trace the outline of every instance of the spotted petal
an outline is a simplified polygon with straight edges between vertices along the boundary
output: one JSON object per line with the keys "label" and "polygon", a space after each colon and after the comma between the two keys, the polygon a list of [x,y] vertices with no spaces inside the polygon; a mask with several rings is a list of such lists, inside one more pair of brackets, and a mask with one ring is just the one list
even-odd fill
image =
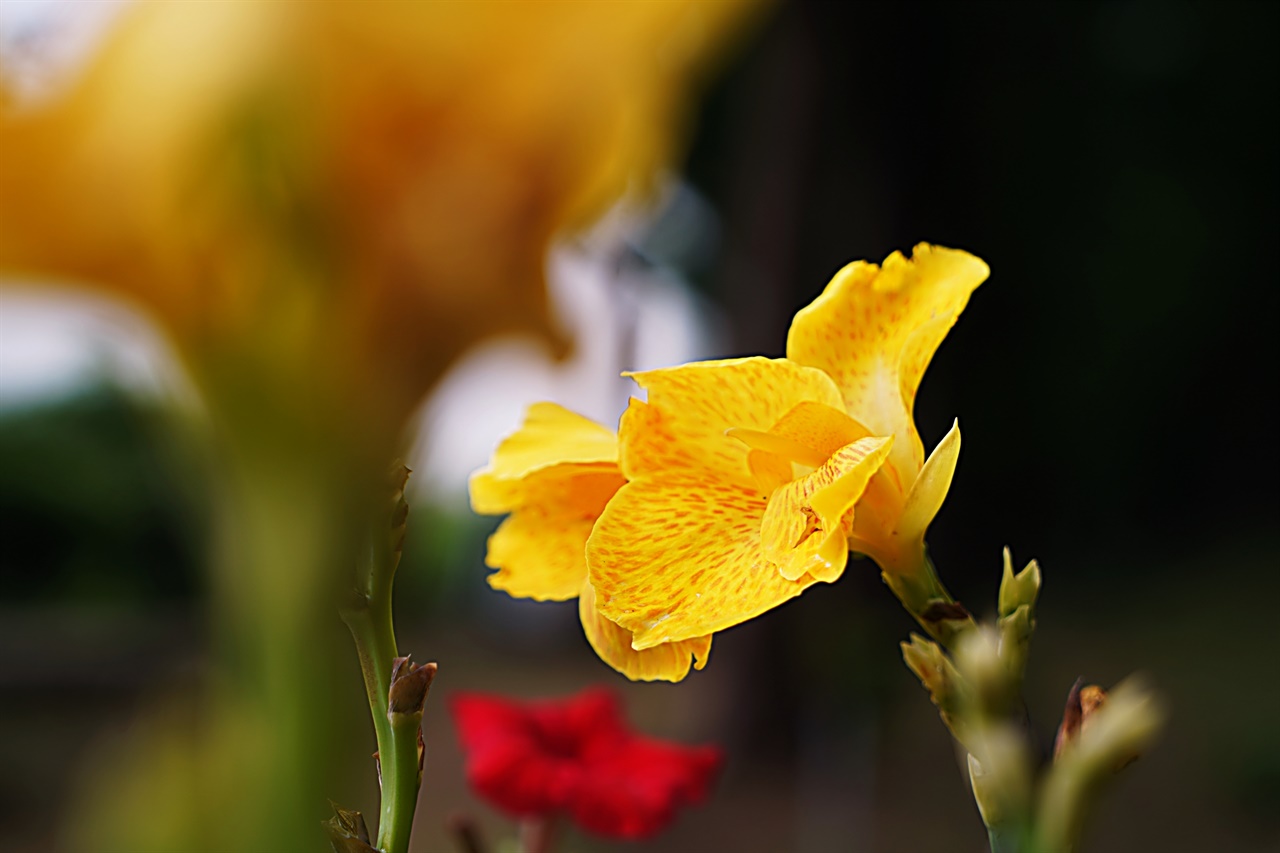
{"label": "spotted petal", "polygon": [[488,578],[491,586],[516,597],[561,601],[577,596],[586,577],[585,546],[596,519],[624,481],[618,472],[599,471],[571,464],[564,464],[533,473],[521,483],[525,500],[489,539],[485,565],[500,570]]}
{"label": "spotted petal", "polygon": [[622,469],[629,479],[673,469],[716,471],[738,483],[755,482],[747,463],[748,447],[725,435],[730,427],[766,432],[786,413],[805,400],[842,408],[840,391],[825,373],[787,360],[753,357],[701,363],[631,374],[638,384],[648,391],[648,405],[632,405],[621,421],[619,436]]}
{"label": "spotted petal", "polygon": [[672,643],[665,643],[640,651],[632,648],[633,634],[606,618],[597,610],[595,593],[589,582],[583,582],[579,602],[580,618],[589,643],[603,661],[633,681],[681,681],[688,673],[691,667],[700,670],[705,666],[709,653],[712,639],[710,635]]}
{"label": "spotted petal", "polygon": [[844,517],[861,497],[871,478],[884,463],[893,443],[892,438],[866,437],[858,440],[836,451],[826,463],[810,474],[789,483],[775,491],[770,498],[762,521],[761,536],[766,556],[778,565],[780,573],[789,580],[796,580],[808,574],[819,580],[830,582],[836,580],[844,570],[849,550],[843,523]]}
{"label": "spotted petal", "polygon": [[913,421],[914,398],[930,359],[966,305],[970,295],[986,278],[990,270],[983,261],[962,251],[919,244],[910,259],[895,251],[881,266],[861,261],[850,264],[838,272],[821,295],[795,316],[787,341],[788,359],[826,371],[840,387],[846,411],[877,435],[895,435],[896,441],[890,459],[907,489],[924,462],[923,448]]}
{"label": "spotted petal", "polygon": [[792,598],[816,581],[808,575],[789,582],[765,556],[761,547],[760,528],[766,505],[755,486],[728,481],[714,472],[673,470],[664,475],[639,479],[626,484],[608,504],[586,545],[589,576],[597,595],[597,607],[604,616],[634,633],[633,648],[639,650],[707,635],[750,619]]}
{"label": "spotted petal", "polygon": [[590,471],[617,472],[617,440],[612,431],[556,404],[543,402],[530,405],[522,426],[499,445],[488,466],[474,473],[469,483],[472,509],[479,514],[499,514],[512,511],[527,500],[527,485],[533,475],[565,464],[573,465],[563,476]]}

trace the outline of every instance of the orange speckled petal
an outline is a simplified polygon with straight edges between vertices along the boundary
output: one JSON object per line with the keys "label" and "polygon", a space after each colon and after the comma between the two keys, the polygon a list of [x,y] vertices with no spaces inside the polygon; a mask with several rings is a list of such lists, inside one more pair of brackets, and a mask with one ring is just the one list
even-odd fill
{"label": "orange speckled petal", "polygon": [[871,434],[870,430],[848,415],[843,409],[808,401],[799,404],[785,414],[768,432],[772,434],[798,442],[817,451],[826,459],[840,449]]}
{"label": "orange speckled petal", "polygon": [[474,473],[470,480],[471,503],[475,513],[498,514],[511,511],[522,502],[524,491],[522,481],[535,472],[563,463],[589,465],[600,471],[616,470],[617,440],[612,431],[556,404],[543,402],[530,406],[522,426],[499,445],[488,466]]}
{"label": "orange speckled petal", "polygon": [[598,521],[586,546],[590,581],[597,593],[597,606],[603,615],[634,633],[633,648],[640,650],[663,644],[707,635],[747,620],[794,597],[815,581],[807,576],[795,581],[785,580],[762,553],[759,529],[766,505],[754,486],[718,479],[712,472],[672,471],[663,476],[631,481],[618,492]]}
{"label": "orange speckled petal", "polygon": [[485,564],[500,571],[488,576],[490,585],[513,596],[538,600],[567,600],[577,596],[586,577],[585,546],[594,524],[608,501],[625,482],[617,471],[602,473],[589,470],[566,475],[571,466],[559,466],[526,477],[529,501],[508,518],[489,539]]}
{"label": "orange speckled petal", "polygon": [[788,359],[824,370],[841,388],[845,410],[877,435],[894,435],[897,440],[890,459],[907,489],[924,461],[923,448],[913,422],[914,399],[928,362],[967,303],[970,294],[985,280],[990,270],[983,261],[962,251],[919,244],[909,260],[896,251],[881,266],[858,261],[840,270],[815,302],[800,311],[793,321],[787,341]]}
{"label": "orange speckled petal", "polygon": [[604,662],[633,681],[664,681],[677,682],[684,679],[691,667],[700,670],[705,666],[709,654],[712,637],[708,635],[678,642],[661,644],[641,651],[632,648],[633,634],[604,617],[596,608],[596,597],[590,583],[583,583],[581,591],[579,609],[584,632],[590,644]]}
{"label": "orange speckled petal", "polygon": [[748,446],[724,435],[732,427],[765,432],[798,403],[808,400],[841,409],[841,394],[833,381],[822,372],[784,359],[750,358],[696,363],[630,375],[648,392],[647,406],[630,408],[623,418],[619,432],[622,466],[629,479],[677,468],[715,470],[741,484],[754,482],[747,464]]}
{"label": "orange speckled petal", "polygon": [[752,449],[748,454],[748,465],[760,494],[767,498],[778,488],[785,485],[795,479],[795,470],[791,461],[777,454],[762,450]]}
{"label": "orange speckled petal", "polygon": [[737,428],[728,431],[729,436],[743,442],[752,448],[748,455],[748,466],[763,495],[771,495],[775,489],[797,478],[797,473],[793,463],[814,468],[820,467],[838,449],[870,433],[842,411],[820,403],[805,401],[792,408],[765,434]]}
{"label": "orange speckled petal", "polygon": [[842,519],[862,495],[869,481],[887,458],[893,442],[892,437],[859,439],[834,453],[827,463],[813,472],[778,489],[770,498],[762,521],[761,538],[766,557],[776,563],[784,579],[795,580],[807,574],[819,580],[832,582],[841,575],[847,561],[848,549]]}
{"label": "orange speckled petal", "polygon": [[961,443],[961,434],[956,420],[951,429],[930,455],[915,482],[907,498],[898,529],[899,536],[905,541],[922,540],[930,524],[940,509],[947,495],[955,470]]}

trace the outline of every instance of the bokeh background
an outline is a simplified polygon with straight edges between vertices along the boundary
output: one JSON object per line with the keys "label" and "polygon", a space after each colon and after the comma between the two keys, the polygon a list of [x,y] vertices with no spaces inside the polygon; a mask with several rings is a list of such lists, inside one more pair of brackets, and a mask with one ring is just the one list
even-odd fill
{"label": "bokeh background", "polygon": [[[513,827],[466,792],[445,700],[454,688],[554,697],[603,681],[621,691],[642,729],[691,742],[721,742],[730,757],[715,798],[640,851],[981,851],[986,840],[948,737],[896,648],[912,627],[867,562],[758,620],[718,636],[710,667],[680,685],[628,684],[597,661],[580,635],[575,606],[513,601],[484,584],[483,541],[497,521],[469,515],[457,472],[515,422],[529,396],[553,396],[609,421],[626,402],[618,370],[661,359],[782,353],[788,322],[842,264],[927,240],[976,252],[993,270],[935,359],[917,402],[917,422],[928,446],[959,416],[965,447],[949,500],[931,531],[931,554],[954,593],[979,615],[993,611],[1002,546],[1041,562],[1046,579],[1026,691],[1032,718],[1046,745],[1076,676],[1107,685],[1141,669],[1162,692],[1172,716],[1157,749],[1126,771],[1091,832],[1089,850],[1280,850],[1280,712],[1273,602],[1280,600],[1278,241],[1280,230],[1280,6],[1269,3],[795,3],[769,14],[703,99],[685,163],[656,219],[625,215],[557,260],[565,321],[587,330],[569,363],[530,368],[529,343],[496,343],[460,369],[426,411],[409,537],[395,601],[402,648],[442,664],[427,715],[428,775],[420,803],[416,850],[448,851],[445,817],[465,811],[496,841]],[[102,777],[142,708],[199,680],[207,642],[202,574],[207,534],[203,460],[174,427],[183,391],[158,358],[133,352],[147,333],[99,306],[50,309],[13,290],[0,303],[0,848],[56,850],[86,788]],[[369,726],[353,653],[350,694],[332,700],[349,722],[350,788],[334,798],[376,812]],[[564,850],[593,851],[610,845],[570,832]],[[79,357],[58,349],[70,333]]]}

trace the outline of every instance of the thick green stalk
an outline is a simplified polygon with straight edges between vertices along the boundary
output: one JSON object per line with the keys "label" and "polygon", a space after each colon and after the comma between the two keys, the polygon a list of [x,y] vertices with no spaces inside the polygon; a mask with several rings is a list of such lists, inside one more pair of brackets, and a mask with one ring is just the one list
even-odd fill
{"label": "thick green stalk", "polygon": [[383,753],[382,765],[383,783],[382,813],[378,837],[378,846],[389,853],[407,853],[421,780],[421,771],[419,747],[421,732],[421,714],[391,714],[391,746],[389,751]]}
{"label": "thick green stalk", "polygon": [[[393,753],[393,731],[387,715],[388,696],[392,661],[398,655],[391,616],[389,598],[375,602],[366,600],[360,609],[345,610],[343,616],[355,642],[376,737],[378,754],[384,767],[386,762],[382,757]],[[378,847],[382,847],[383,828],[389,820],[387,784],[383,779],[383,809],[379,824]]]}
{"label": "thick green stalk", "polygon": [[219,660],[216,726],[204,736],[220,744],[220,760],[242,748],[252,753],[234,760],[253,763],[255,773],[238,776],[235,784],[208,795],[207,808],[236,816],[233,821],[215,817],[192,846],[294,849],[315,833],[315,819],[325,792],[335,778],[332,756],[317,746],[336,738],[337,725],[324,698],[329,692],[325,613],[332,613],[330,593],[342,567],[340,557],[353,543],[352,529],[343,523],[341,492],[330,473],[319,468],[310,447],[286,447],[250,425],[236,433],[219,503],[218,559],[212,579]]}
{"label": "thick green stalk", "polygon": [[1024,842],[1024,833],[1011,831],[1006,828],[998,827],[994,828],[988,827],[989,844],[991,853],[1026,853],[1030,849]]}
{"label": "thick green stalk", "polygon": [[[373,514],[370,556],[342,613],[355,642],[377,740],[381,797],[381,805],[376,846],[387,853],[407,853],[421,779],[419,759],[420,730],[422,709],[419,701],[414,713],[397,712],[391,693],[400,668],[393,670],[398,658],[392,611],[392,586],[399,559],[407,509],[402,491],[409,471],[401,467],[394,472],[394,491],[390,517],[381,511]],[[405,673],[411,670],[405,661]]]}

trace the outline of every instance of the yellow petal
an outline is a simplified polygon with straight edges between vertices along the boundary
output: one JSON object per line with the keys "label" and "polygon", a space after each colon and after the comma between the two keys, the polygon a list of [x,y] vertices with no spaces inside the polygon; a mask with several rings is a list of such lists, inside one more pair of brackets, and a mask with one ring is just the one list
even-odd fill
{"label": "yellow petal", "polygon": [[625,482],[617,472],[577,471],[569,464],[537,472],[524,481],[525,501],[489,538],[486,565],[500,570],[489,577],[490,585],[513,596],[545,600],[567,600],[577,596],[586,577],[585,546],[594,524],[608,501]]}
{"label": "yellow petal", "polygon": [[617,470],[617,441],[612,431],[558,405],[544,402],[531,405],[522,426],[499,445],[488,466],[474,473],[469,483],[472,507],[479,514],[497,514],[512,511],[523,501],[525,479],[535,472],[568,463],[575,466],[573,474],[593,470],[603,473]]}
{"label": "yellow petal", "polygon": [[579,607],[581,620],[588,642],[604,662],[633,681],[681,681],[688,673],[692,662],[693,668],[700,670],[705,666],[713,637],[709,635],[672,643],[665,643],[640,651],[632,648],[633,634],[601,615],[597,609],[595,593],[589,582],[582,586]]}
{"label": "yellow petal", "polygon": [[885,462],[893,442],[892,438],[867,437],[852,443],[834,453],[828,461],[814,472],[781,487],[770,496],[761,527],[761,537],[766,557],[777,564],[784,579],[795,580],[808,573],[818,580],[835,581],[843,571],[848,557],[848,546],[842,522],[845,515],[861,497],[871,478]]}
{"label": "yellow petal", "polygon": [[623,470],[631,480],[646,474],[679,468],[716,470],[738,483],[754,483],[747,461],[748,446],[725,435],[732,428],[766,432],[786,413],[803,401],[814,401],[837,409],[842,407],[839,389],[822,371],[804,367],[786,359],[749,358],[695,363],[678,367],[630,374],[648,393],[648,404],[629,409],[618,430]]}
{"label": "yellow petal", "polygon": [[820,403],[804,401],[789,411],[766,433],[736,428],[729,430],[726,434],[752,448],[748,455],[748,465],[763,494],[768,496],[777,488],[811,471],[797,470],[796,466],[818,469],[838,449],[870,433],[841,410]]}
{"label": "yellow petal", "polygon": [[930,524],[945,500],[955,471],[961,444],[961,436],[957,420],[951,429],[930,455],[910,491],[898,527],[898,535],[905,541],[922,540]]}
{"label": "yellow petal", "polygon": [[797,442],[818,452],[824,461],[842,447],[872,434],[867,428],[848,415],[844,410],[819,403],[806,401],[799,404],[789,411],[769,430],[771,434]]}
{"label": "yellow petal", "polygon": [[761,495],[768,497],[777,489],[796,479],[796,467],[789,458],[765,450],[753,449],[748,454],[748,467]]}
{"label": "yellow petal", "polygon": [[910,260],[895,251],[882,266],[860,261],[848,265],[835,276],[820,296],[796,315],[788,336],[787,357],[797,362],[822,369],[832,377],[841,390],[846,411],[877,435],[895,435],[896,441],[890,460],[907,488],[925,460],[913,419],[914,398],[930,359],[965,306],[971,293],[986,279],[989,269],[983,261],[962,251],[919,244]]}
{"label": "yellow petal", "polygon": [[608,504],[586,545],[589,576],[597,595],[597,607],[604,616],[634,633],[633,647],[637,650],[707,635],[752,618],[799,594],[815,581],[807,575],[794,582],[784,579],[762,553],[759,529],[766,505],[753,486],[726,481],[707,471],[673,471],[627,483]]}

